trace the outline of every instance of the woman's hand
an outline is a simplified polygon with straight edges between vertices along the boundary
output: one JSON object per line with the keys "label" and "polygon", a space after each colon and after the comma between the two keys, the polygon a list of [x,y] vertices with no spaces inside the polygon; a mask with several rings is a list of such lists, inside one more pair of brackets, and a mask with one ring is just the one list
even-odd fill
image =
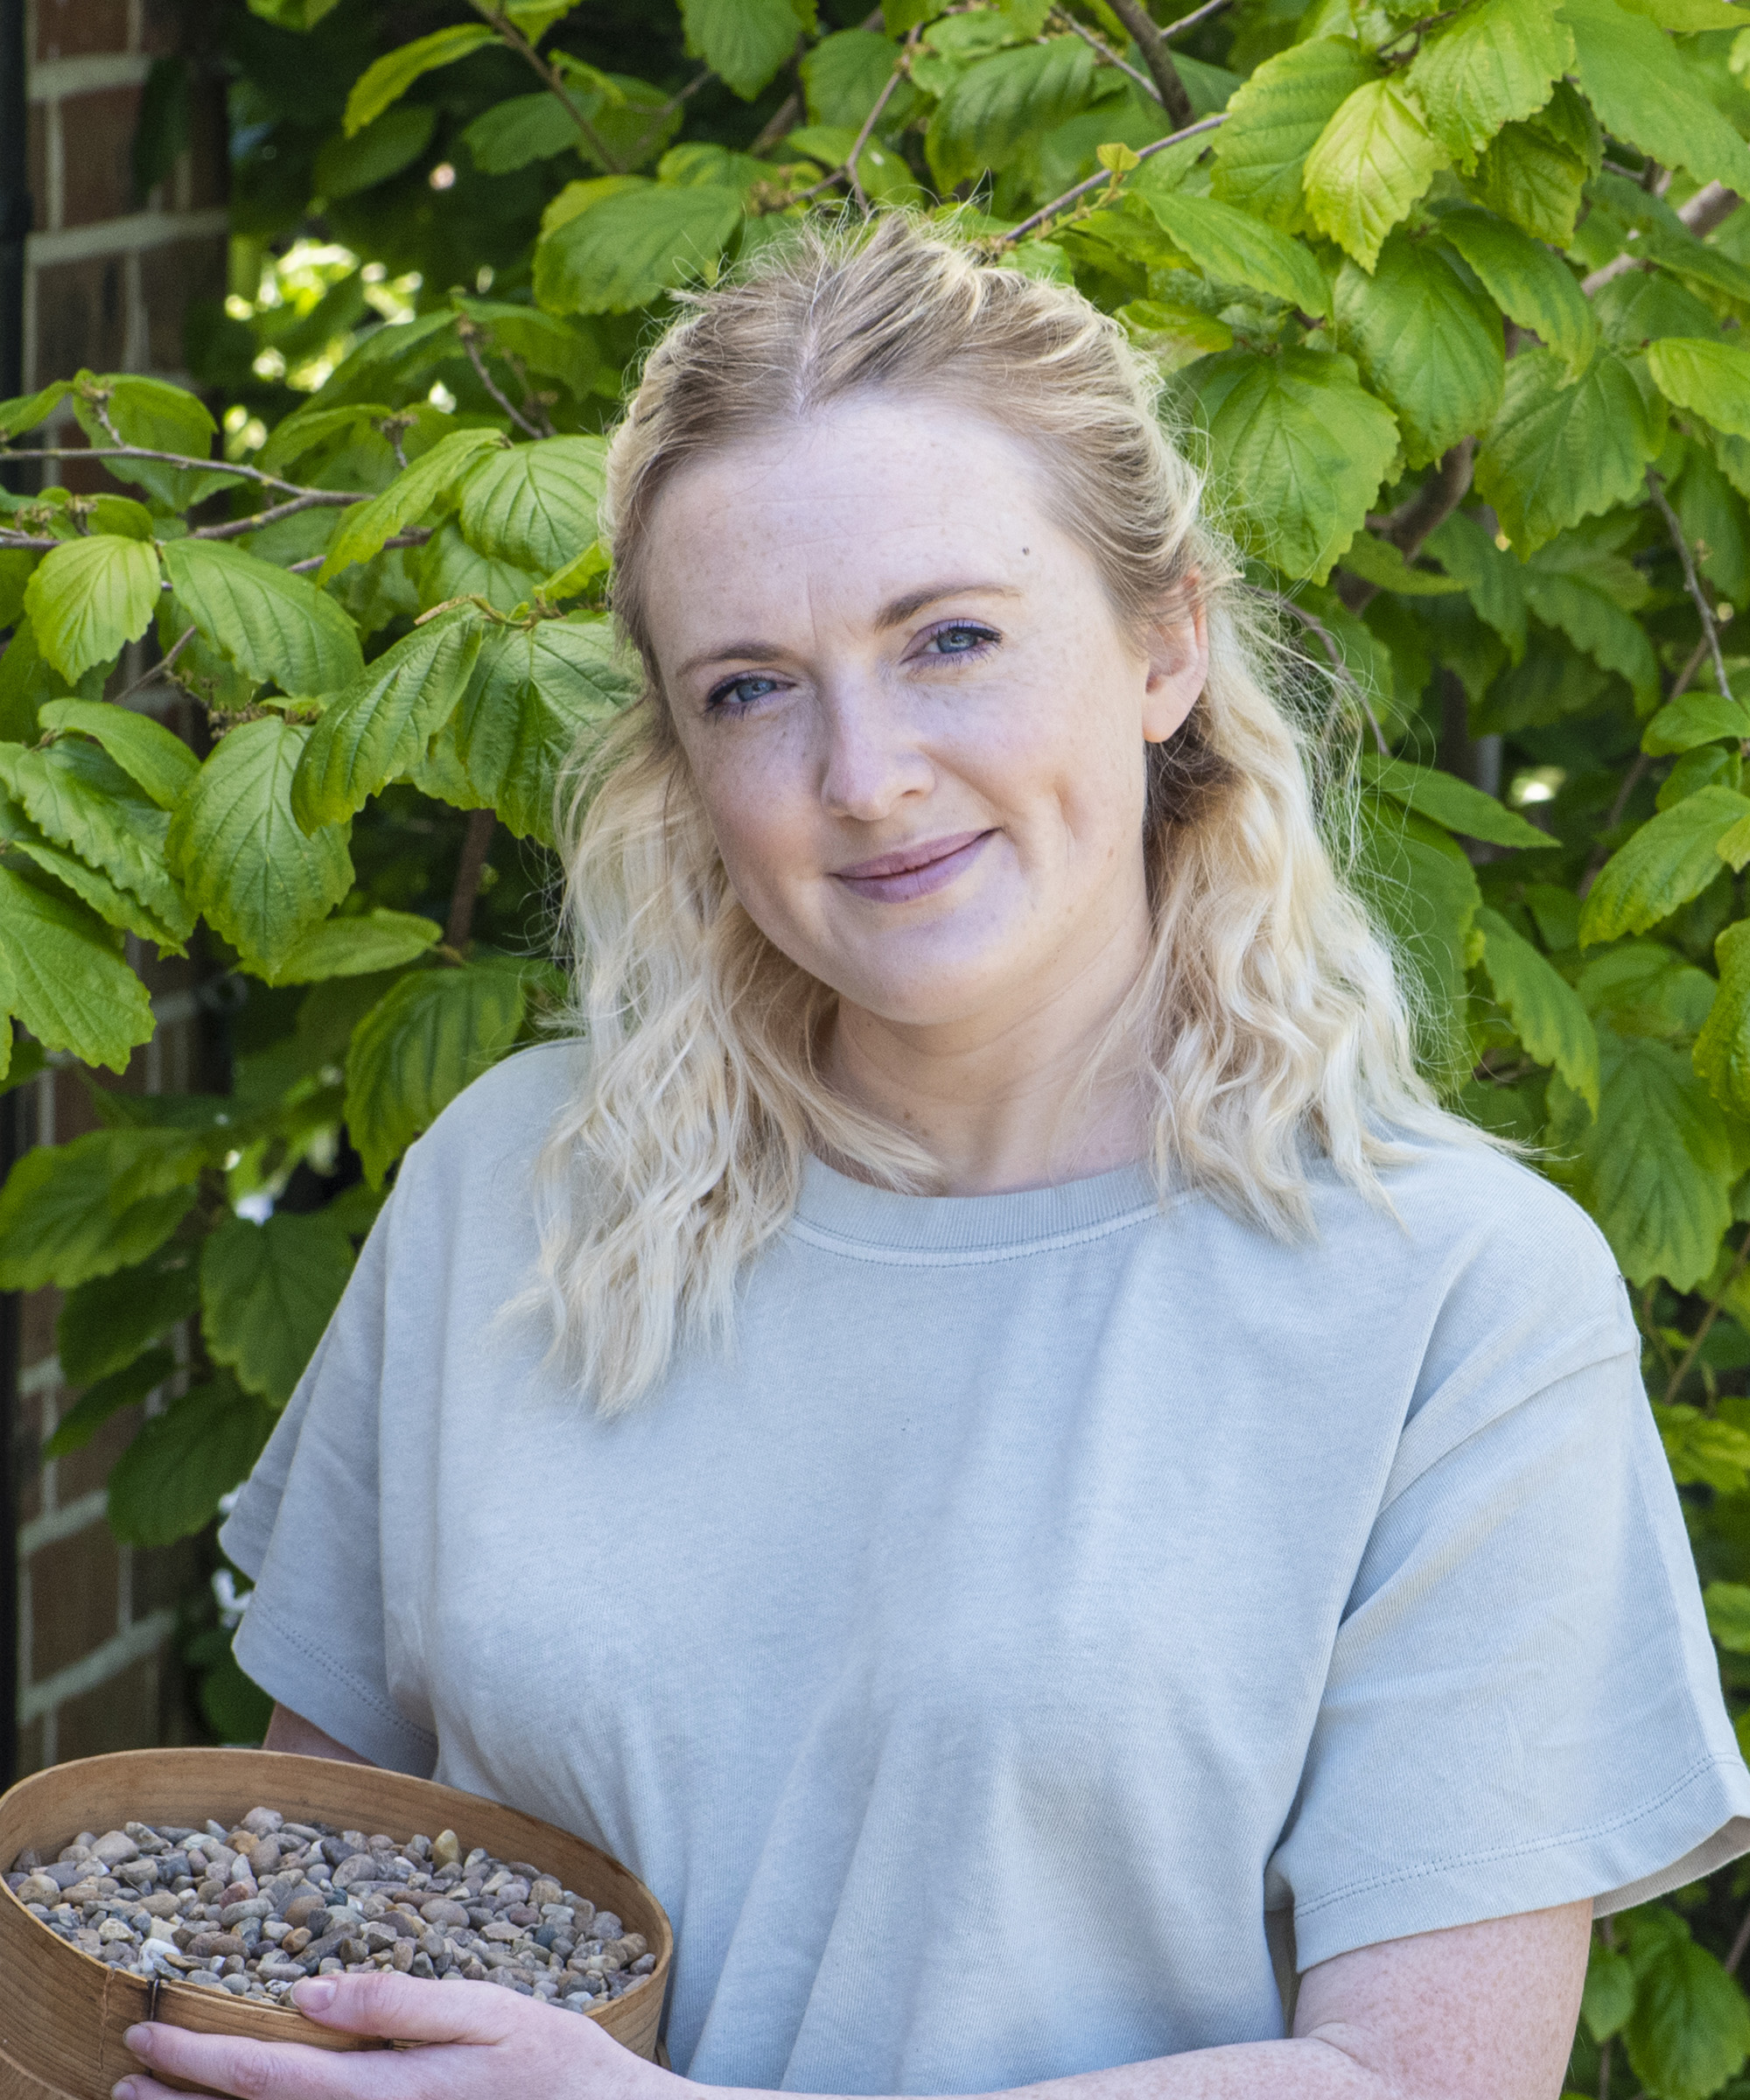
{"label": "woman's hand", "polygon": [[317,1978],[298,1984],[293,1994],[298,2010],[326,2027],[429,2045],[412,2051],[335,2052],[300,2044],[200,2034],[159,2022],[130,2028],[125,2042],[147,2068],[122,2079],[113,2090],[115,2100],[178,2100],[173,2091],[150,2074],[158,2071],[245,2100],[499,2100],[522,2093],[552,2100],[679,2100],[686,2082],[630,2053],[587,2017],[556,2009],[485,1983],[435,1983],[388,1972]]}

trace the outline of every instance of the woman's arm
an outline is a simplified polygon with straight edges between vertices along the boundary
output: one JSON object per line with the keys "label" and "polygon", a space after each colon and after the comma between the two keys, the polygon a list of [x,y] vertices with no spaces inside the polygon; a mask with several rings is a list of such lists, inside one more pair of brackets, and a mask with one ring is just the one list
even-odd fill
{"label": "woman's arm", "polygon": [[[1579,1903],[1367,1947],[1319,1965],[1303,1978],[1292,2040],[1222,2048],[1084,2074],[1017,2090],[1010,2100],[1557,2100],[1578,2014],[1590,1929],[1591,1904]],[[416,2053],[337,2054],[304,2047],[202,2036],[161,2025],[130,2029],[127,2044],[152,2068],[248,2100],[502,2100],[507,2093],[540,2094],[542,2100],[755,2100],[752,2093],[694,2084],[628,2054],[591,2021],[485,1984],[430,1984],[388,1973],[318,1978],[297,1987],[298,2006],[331,2027],[434,2044]],[[116,2100],[175,2100],[169,2088],[137,2073],[115,2088]]]}
{"label": "woman's arm", "polygon": [[267,1750],[327,1758],[334,1760],[367,1764],[370,1762],[287,1707],[276,1703],[262,1746]]}

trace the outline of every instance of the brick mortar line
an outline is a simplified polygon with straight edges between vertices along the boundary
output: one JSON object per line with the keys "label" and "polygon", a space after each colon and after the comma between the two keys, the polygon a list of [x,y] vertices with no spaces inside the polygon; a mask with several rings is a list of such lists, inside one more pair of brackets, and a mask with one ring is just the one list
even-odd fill
{"label": "brick mortar line", "polygon": [[93,1489],[70,1503],[43,1513],[20,1525],[18,1535],[18,1555],[21,1562],[46,1545],[54,1544],[103,1521],[107,1511],[107,1489]]}
{"label": "brick mortar line", "polygon": [[175,1614],[162,1608],[102,1642],[101,1646],[39,1684],[19,1685],[18,1721],[22,1726],[46,1715],[66,1700],[99,1688],[137,1661],[158,1651],[175,1626]]}
{"label": "brick mortar line", "polygon": [[142,252],[180,242],[216,238],[228,233],[229,215],[226,207],[217,206],[182,214],[145,211],[52,232],[32,232],[26,242],[26,263],[32,269],[50,268],[71,262]]}
{"label": "brick mortar line", "polygon": [[144,86],[151,63],[150,56],[143,53],[108,52],[42,60],[28,69],[28,95],[31,102],[41,103],[83,94]]}

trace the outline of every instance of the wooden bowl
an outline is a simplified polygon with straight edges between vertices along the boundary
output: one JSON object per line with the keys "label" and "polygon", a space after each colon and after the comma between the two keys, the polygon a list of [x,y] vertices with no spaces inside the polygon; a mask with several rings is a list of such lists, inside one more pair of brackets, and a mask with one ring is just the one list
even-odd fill
{"label": "wooden bowl", "polygon": [[[289,1819],[407,1838],[454,1829],[466,1850],[480,1844],[499,1858],[530,1861],[644,1936],[657,1962],[643,1985],[586,2013],[630,2051],[654,2059],[674,1941],[668,1919],[649,1890],[617,1861],[570,1833],[505,1806],[446,1787],[369,1766],[269,1752],[200,1748],[128,1752],[60,1764],[23,1780],[0,1798],[0,1870],[32,1846],[51,1860],[81,1830],[106,1831],[131,1820],[198,1827],[211,1816],[232,1824],[257,1804],[276,1809]],[[321,2026],[292,2009],[167,1982],[122,1973],[62,1941],[0,1883],[0,2100],[107,2100],[115,2082],[137,2065],[122,2043],[126,2028],[150,2017],[200,2033],[222,2033],[340,2049],[387,2046]]]}

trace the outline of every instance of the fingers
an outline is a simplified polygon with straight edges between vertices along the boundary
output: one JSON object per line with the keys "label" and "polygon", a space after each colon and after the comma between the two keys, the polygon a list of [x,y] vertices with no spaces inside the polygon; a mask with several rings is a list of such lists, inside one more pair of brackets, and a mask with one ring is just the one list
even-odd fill
{"label": "fingers", "polygon": [[337,2052],[294,2044],[262,2043],[234,2036],[199,2034],[160,2023],[130,2027],[123,2037],[127,2047],[159,2077],[132,2073],[113,2090],[121,2100],[122,2086],[130,2089],[125,2100],[158,2100],[165,2090],[158,2080],[165,2076],[245,2100],[409,2100],[415,2086],[402,2068],[412,2060],[390,2051]]}
{"label": "fingers", "polygon": [[299,2011],[322,2025],[351,2033],[413,2041],[489,2044],[501,2041],[514,2032],[528,2003],[517,1994],[484,1983],[447,1982],[439,1984],[389,1970],[311,1978],[295,1986],[291,1998]]}

